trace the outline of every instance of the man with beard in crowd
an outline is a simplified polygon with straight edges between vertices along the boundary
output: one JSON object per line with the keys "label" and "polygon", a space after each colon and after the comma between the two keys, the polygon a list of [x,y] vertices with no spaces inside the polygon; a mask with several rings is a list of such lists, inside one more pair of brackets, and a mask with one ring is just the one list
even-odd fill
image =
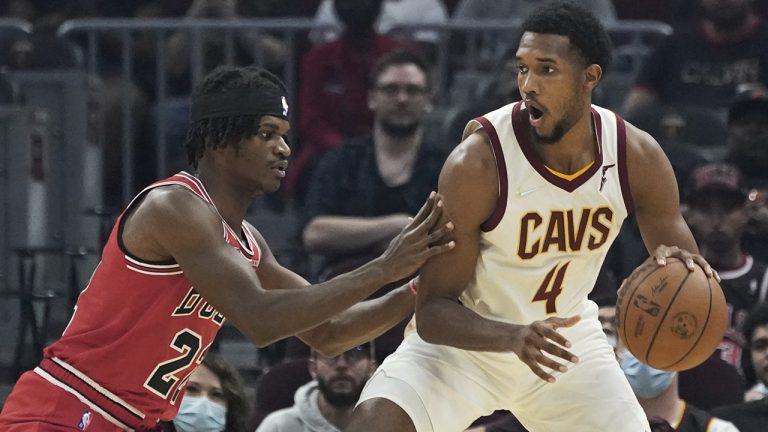
{"label": "man with beard in crowd", "polygon": [[309,361],[309,371],[314,380],[299,388],[295,395],[295,405],[275,412],[266,417],[255,432],[338,432],[344,429],[348,423],[355,405],[365,384],[375,369],[374,350],[372,343],[366,343],[334,357],[325,357],[313,351]]}

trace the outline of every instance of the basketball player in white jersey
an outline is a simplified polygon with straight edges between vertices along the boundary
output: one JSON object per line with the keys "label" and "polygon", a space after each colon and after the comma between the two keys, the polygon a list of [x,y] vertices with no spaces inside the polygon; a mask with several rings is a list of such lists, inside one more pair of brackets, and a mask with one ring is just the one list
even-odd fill
{"label": "basketball player in white jersey", "polygon": [[682,259],[691,271],[700,264],[711,277],[715,275],[702,257],[680,213],[675,176],[664,153],[654,139],[610,111],[590,104],[592,92],[599,83],[611,53],[609,37],[594,16],[574,4],[557,3],[544,6],[525,21],[517,55],[519,88],[523,99],[469,122],[462,142],[453,152],[443,167],[438,188],[444,197],[445,213],[454,223],[455,250],[430,261],[421,271],[417,300],[416,331],[409,332],[399,349],[385,360],[366,386],[347,432],[447,432],[463,430],[478,417],[508,408],[530,432],[642,432],[650,430],[645,416],[619,366],[598,322],[596,305],[587,299],[607,252],[627,215],[634,210],[647,248],[661,266],[671,257]]}

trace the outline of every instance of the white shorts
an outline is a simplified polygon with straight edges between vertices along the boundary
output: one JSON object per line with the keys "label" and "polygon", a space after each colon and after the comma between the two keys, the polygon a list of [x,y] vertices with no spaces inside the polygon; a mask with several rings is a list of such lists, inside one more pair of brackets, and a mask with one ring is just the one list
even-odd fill
{"label": "white shorts", "polygon": [[595,314],[582,314],[582,319],[575,327],[558,330],[573,343],[571,351],[580,358],[579,364],[568,364],[569,370],[565,373],[553,372],[557,382],[551,384],[542,380],[512,353],[493,353],[468,351],[424,342],[415,331],[408,334],[398,350],[386,359],[365,386],[358,403],[375,398],[385,398],[397,404],[408,414],[415,426],[417,432],[440,432],[463,431],[475,420],[496,410],[510,410],[530,432],[594,432],[598,431],[637,432],[650,432],[646,417],[616,360],[612,349],[606,341]]}

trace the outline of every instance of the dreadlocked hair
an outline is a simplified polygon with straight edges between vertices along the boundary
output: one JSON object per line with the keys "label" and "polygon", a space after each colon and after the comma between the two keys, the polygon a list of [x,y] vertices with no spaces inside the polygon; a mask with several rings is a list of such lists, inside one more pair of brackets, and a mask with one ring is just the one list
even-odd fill
{"label": "dreadlocked hair", "polygon": [[[244,139],[258,132],[260,115],[235,115],[237,116],[221,117],[200,120],[191,124],[188,129],[185,144],[188,162],[196,170],[199,161],[205,153],[206,148],[213,149],[225,147],[229,145],[238,145]],[[241,89],[277,89],[285,94],[286,86],[278,77],[266,70],[255,66],[242,67],[228,66],[219,66],[205,76],[202,82],[195,90],[192,96],[193,100],[199,96]]]}

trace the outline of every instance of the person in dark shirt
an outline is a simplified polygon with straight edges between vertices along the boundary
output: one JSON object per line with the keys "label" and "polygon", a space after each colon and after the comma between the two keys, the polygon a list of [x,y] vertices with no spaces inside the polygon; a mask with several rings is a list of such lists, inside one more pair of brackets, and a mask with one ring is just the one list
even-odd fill
{"label": "person in dark shirt", "polygon": [[[425,123],[426,116],[432,109],[430,80],[426,64],[420,56],[406,50],[397,50],[383,57],[373,68],[368,95],[368,106],[373,113],[374,125],[372,134],[349,139],[321,159],[308,187],[305,208],[304,246],[309,252],[323,256],[318,278],[323,280],[349,268],[355,268],[388,244],[395,234],[400,231],[417,209],[424,194],[436,188],[441,167],[448,151],[434,144],[428,136]],[[377,340],[377,358],[381,360],[394,350],[402,339],[404,322],[384,335],[384,340]]]}
{"label": "person in dark shirt", "polygon": [[752,11],[751,0],[699,0],[703,15],[702,20],[679,29],[665,40],[647,59],[639,76],[625,101],[623,112],[627,114],[658,103],[669,105],[692,105],[724,111],[739,84],[751,82],[768,83],[768,26]]}

